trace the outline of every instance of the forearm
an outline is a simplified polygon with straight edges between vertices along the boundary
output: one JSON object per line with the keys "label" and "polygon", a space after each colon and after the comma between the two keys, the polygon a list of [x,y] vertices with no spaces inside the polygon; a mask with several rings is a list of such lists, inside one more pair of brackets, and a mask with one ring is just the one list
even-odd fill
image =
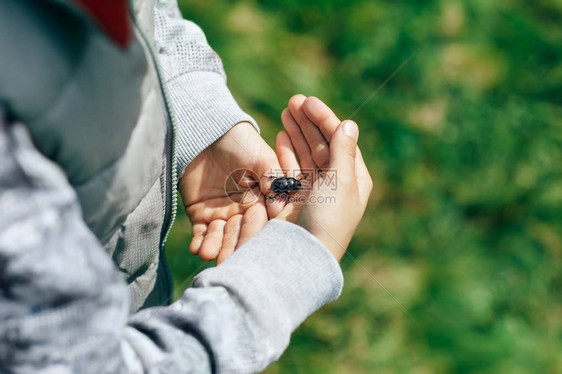
{"label": "forearm", "polygon": [[248,115],[242,111],[232,96],[223,77],[216,73],[203,71],[187,73],[180,76],[171,81],[167,85],[173,104],[172,108],[177,122],[176,145],[178,152],[178,177],[182,176],[186,166],[201,152],[221,137],[234,126],[241,122],[248,122],[252,124],[259,130],[255,121]]}
{"label": "forearm", "polygon": [[146,309],[129,317],[127,286],[99,243],[83,222],[74,193],[58,169],[34,149],[23,128],[19,126],[9,131],[0,128],[0,255],[0,367],[2,372],[26,373],[46,370],[88,373],[194,372],[207,373],[213,368],[222,373],[254,372],[262,369],[279,356],[288,344],[290,333],[314,310],[337,297],[342,287],[342,276],[338,264],[321,243],[301,228],[283,221],[273,221],[220,266],[201,273],[178,301],[167,307]]}
{"label": "forearm", "polygon": [[185,291],[181,298],[170,306],[145,310],[132,317],[130,324],[140,331],[151,331],[152,340],[144,345],[147,349],[139,354],[143,357],[153,357],[156,350],[174,357],[176,362],[185,355],[192,355],[188,336],[196,336],[213,359],[211,363],[219,373],[247,373],[260,371],[280,356],[287,346],[292,332],[307,316],[326,303],[335,299],[340,293],[343,280],[339,266],[331,254],[313,237],[298,226],[282,221],[275,220],[242,247],[231,257],[218,267],[209,269],[198,275],[192,287]]}
{"label": "forearm", "polygon": [[165,79],[164,84],[170,100],[170,109],[177,126],[178,176],[181,177],[185,168],[197,155],[223,135],[236,124],[244,121],[251,123],[259,130],[255,121],[240,108],[227,87],[226,78],[221,60],[209,45],[202,30],[192,22],[183,19],[178,9],[176,0],[158,0],[155,7],[155,42],[159,63]]}

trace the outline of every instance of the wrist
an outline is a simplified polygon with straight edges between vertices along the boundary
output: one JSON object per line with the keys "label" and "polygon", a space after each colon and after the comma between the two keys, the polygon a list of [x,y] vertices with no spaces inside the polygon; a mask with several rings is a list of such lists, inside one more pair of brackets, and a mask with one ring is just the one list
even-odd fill
{"label": "wrist", "polygon": [[279,214],[276,218],[277,219],[292,223],[302,228],[308,232],[324,245],[329,252],[333,255],[335,259],[339,262],[343,256],[350,241],[337,237],[330,233],[313,220],[304,218],[300,211],[292,209],[287,209],[287,206],[283,212]]}

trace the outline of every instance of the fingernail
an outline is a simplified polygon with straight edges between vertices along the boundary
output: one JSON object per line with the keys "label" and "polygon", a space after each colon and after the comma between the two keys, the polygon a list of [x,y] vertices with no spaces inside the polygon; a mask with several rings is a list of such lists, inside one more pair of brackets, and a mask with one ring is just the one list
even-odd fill
{"label": "fingernail", "polygon": [[356,140],[357,140],[358,136],[358,130],[357,126],[354,122],[350,121],[344,121],[343,125],[342,123],[343,129],[343,133],[348,136]]}

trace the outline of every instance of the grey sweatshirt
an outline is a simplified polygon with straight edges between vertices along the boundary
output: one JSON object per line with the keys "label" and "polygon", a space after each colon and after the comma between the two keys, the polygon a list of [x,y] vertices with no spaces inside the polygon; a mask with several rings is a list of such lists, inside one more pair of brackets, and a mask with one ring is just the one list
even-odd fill
{"label": "grey sweatshirt", "polygon": [[59,168],[40,154],[33,146],[23,125],[2,120],[0,127],[0,373],[248,373],[260,371],[279,357],[288,344],[291,332],[310,314],[339,295],[343,280],[339,264],[320,242],[299,226],[275,219],[218,267],[203,271],[177,301],[169,306],[145,309],[130,315],[126,283],[101,245],[83,222],[75,194]]}
{"label": "grey sweatshirt", "polygon": [[[288,344],[291,332],[309,315],[321,306],[337,298],[341,291],[343,280],[339,265],[323,245],[305,230],[287,222],[274,220],[221,265],[200,273],[178,300],[170,305],[137,311],[131,305],[126,281],[98,240],[84,223],[76,195],[59,166],[47,159],[33,146],[24,124],[10,123],[0,111],[0,373],[248,373],[260,371],[279,357]],[[228,91],[220,60],[207,44],[198,26],[181,19],[175,1],[158,1],[154,10],[155,43],[178,128],[178,176],[194,157],[239,121],[254,121],[240,109]]]}

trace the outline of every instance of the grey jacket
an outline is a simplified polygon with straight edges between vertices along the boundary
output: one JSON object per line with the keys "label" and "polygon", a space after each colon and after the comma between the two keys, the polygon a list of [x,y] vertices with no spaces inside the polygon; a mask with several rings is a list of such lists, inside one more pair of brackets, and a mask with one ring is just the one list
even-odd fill
{"label": "grey jacket", "polygon": [[164,244],[175,215],[175,186],[187,163],[239,121],[254,121],[241,111],[227,89],[220,60],[207,44],[200,28],[182,19],[175,2],[138,1],[131,4],[134,23],[134,42],[124,50],[116,47],[84,12],[69,1],[3,0],[0,4],[0,291],[0,372],[34,373],[219,372],[256,372],[277,358],[288,344],[290,333],[304,318],[325,303],[337,298],[343,282],[338,264],[319,241],[298,226],[275,220],[219,267],[202,272],[180,299],[171,305],[172,286],[164,255]]}

